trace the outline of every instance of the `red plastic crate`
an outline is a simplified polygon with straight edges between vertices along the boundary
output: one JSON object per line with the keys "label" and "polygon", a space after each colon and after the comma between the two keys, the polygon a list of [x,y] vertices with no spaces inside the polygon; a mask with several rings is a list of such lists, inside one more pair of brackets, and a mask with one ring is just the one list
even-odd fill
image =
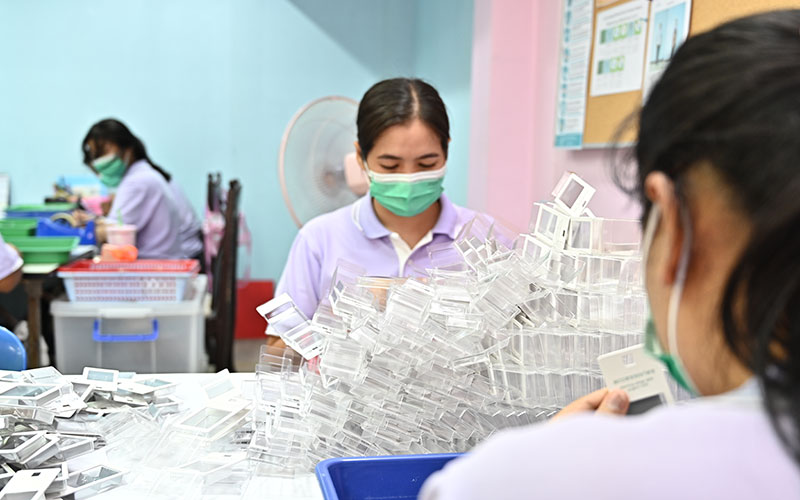
{"label": "red plastic crate", "polygon": [[274,294],[274,282],[270,280],[247,281],[243,280],[239,280],[237,284],[237,290],[235,338],[242,339],[266,339],[265,335],[266,325],[263,318],[256,312],[256,307],[273,298]]}

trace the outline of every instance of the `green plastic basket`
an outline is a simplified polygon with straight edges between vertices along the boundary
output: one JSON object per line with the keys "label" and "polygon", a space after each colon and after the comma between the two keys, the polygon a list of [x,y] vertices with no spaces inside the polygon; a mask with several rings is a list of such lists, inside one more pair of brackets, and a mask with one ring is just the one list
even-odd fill
{"label": "green plastic basket", "polygon": [[11,237],[33,236],[35,234],[39,218],[11,218],[9,219],[0,219],[0,233],[4,239]]}
{"label": "green plastic basket", "polygon": [[6,242],[17,247],[22,254],[23,261],[27,264],[63,264],[69,262],[71,251],[79,244],[80,237],[9,237]]}
{"label": "green plastic basket", "polygon": [[70,213],[78,207],[72,203],[49,203],[45,204],[35,204],[13,205],[6,208],[6,218],[20,218],[41,217],[48,218],[59,213]]}

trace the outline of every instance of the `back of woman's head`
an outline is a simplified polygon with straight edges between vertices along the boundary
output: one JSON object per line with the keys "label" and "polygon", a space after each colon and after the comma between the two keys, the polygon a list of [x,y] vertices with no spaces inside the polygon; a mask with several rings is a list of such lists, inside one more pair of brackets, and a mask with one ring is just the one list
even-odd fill
{"label": "back of woman's head", "polygon": [[725,339],[734,354],[756,374],[764,389],[766,406],[781,437],[800,461],[800,242],[800,10],[772,12],[732,21],[708,32],[689,38],[681,47],[648,98],[639,118],[639,138],[634,150],[639,169],[633,192],[640,196],[647,212],[650,206],[644,196],[644,180],[651,171],[662,171],[674,180],[680,200],[685,172],[700,164],[709,163],[724,180],[741,212],[747,215],[753,233],[747,247],[731,274],[722,300],[721,317]]}
{"label": "back of woman's head", "polygon": [[92,161],[103,154],[105,144],[112,144],[117,146],[121,152],[131,151],[131,162],[145,160],[154,168],[169,182],[172,176],[162,168],[151,161],[148,156],[143,142],[131,132],[129,128],[119,120],[108,118],[95,123],[88,132],[83,141],[82,146],[85,165],[91,165]]}
{"label": "back of woman's head", "polygon": [[449,121],[445,105],[434,87],[420,79],[394,78],[379,82],[371,87],[364,95],[359,105],[357,119],[358,139],[362,154],[365,159],[383,131],[392,126],[403,124],[418,118],[433,130],[439,138],[444,155],[447,157],[449,138]]}

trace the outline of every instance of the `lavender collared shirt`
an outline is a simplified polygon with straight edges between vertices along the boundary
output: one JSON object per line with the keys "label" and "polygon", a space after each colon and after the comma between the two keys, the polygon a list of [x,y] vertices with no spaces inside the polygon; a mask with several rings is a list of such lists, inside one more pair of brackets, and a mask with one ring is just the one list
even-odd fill
{"label": "lavender collared shirt", "polygon": [[19,254],[9,245],[5,243],[1,234],[0,237],[0,280],[4,279],[23,267],[23,261]]}
{"label": "lavender collared shirt", "polygon": [[180,224],[180,233],[179,237],[183,254],[187,257],[196,257],[203,249],[203,243],[201,237],[202,226],[200,220],[190,202],[183,191],[173,178],[168,184],[172,193],[178,213],[178,217]]}
{"label": "lavender collared shirt", "polygon": [[639,416],[615,417],[588,414],[566,417],[559,421],[502,431],[480,445],[466,456],[451,462],[427,480],[419,496],[419,500],[548,499],[578,499],[607,500],[637,499],[670,500],[678,498],[739,500],[800,498],[800,468],[782,445],[763,407],[755,379],[740,388],[721,396],[698,399],[683,405],[658,408]]}
{"label": "lavender collared shirt", "polygon": [[423,240],[410,254],[407,259],[396,248],[398,238],[382,225],[375,213],[369,193],[352,204],[313,219],[301,228],[293,244],[285,267],[277,287],[276,295],[287,292],[300,309],[310,318],[328,290],[331,278],[340,259],[364,268],[368,276],[414,276],[431,267],[429,248],[434,245],[451,243],[463,226],[476,215],[474,211],[455,205],[443,193],[440,199],[441,211],[438,221],[431,231],[430,241]]}
{"label": "lavender collared shirt", "polygon": [[166,179],[154,169],[144,160],[139,160],[129,167],[117,189],[108,217],[110,223],[116,223],[120,216],[124,224],[131,224],[137,227],[136,242],[139,258],[146,259],[176,259],[188,257],[181,251],[180,232],[180,222],[177,206]]}

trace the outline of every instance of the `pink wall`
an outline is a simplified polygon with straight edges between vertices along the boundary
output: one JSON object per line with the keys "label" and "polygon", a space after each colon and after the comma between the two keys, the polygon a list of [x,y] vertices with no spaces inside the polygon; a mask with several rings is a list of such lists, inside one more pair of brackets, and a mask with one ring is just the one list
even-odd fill
{"label": "pink wall", "polygon": [[526,229],[533,202],[548,199],[550,190],[564,171],[574,171],[598,189],[590,207],[600,217],[638,217],[638,207],[613,185],[609,173],[608,150],[565,151],[554,148],[554,125],[561,14],[560,2],[555,0],[475,0],[475,21],[473,47],[469,205],[490,214],[516,230]]}

